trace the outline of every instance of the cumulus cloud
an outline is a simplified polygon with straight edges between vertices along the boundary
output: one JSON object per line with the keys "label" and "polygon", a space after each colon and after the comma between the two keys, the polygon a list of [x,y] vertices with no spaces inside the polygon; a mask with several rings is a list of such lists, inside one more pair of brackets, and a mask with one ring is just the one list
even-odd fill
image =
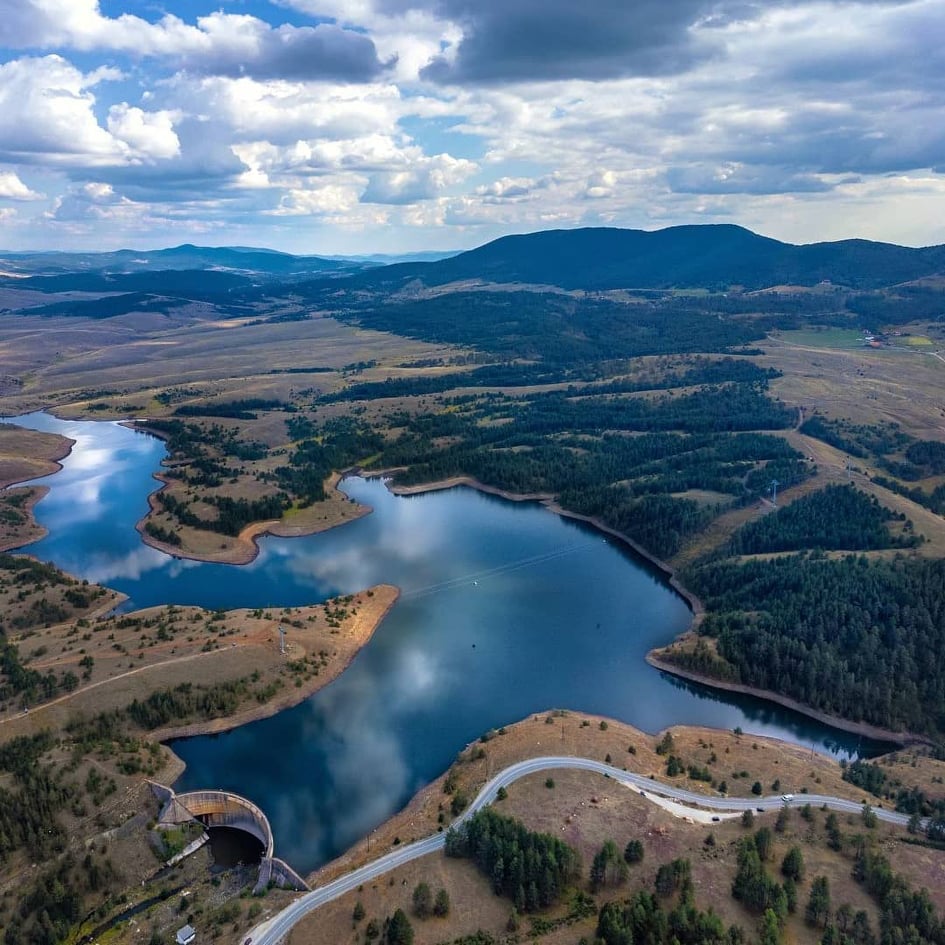
{"label": "cumulus cloud", "polygon": [[19,177],[15,172],[0,172],[0,198],[21,201],[30,201],[43,199],[43,195],[32,191]]}
{"label": "cumulus cloud", "polygon": [[48,218],[60,222],[79,222],[88,223],[113,219],[118,215],[126,216],[133,203],[115,193],[110,185],[100,182],[90,182],[73,189],[56,200],[52,210],[47,214]]}
{"label": "cumulus cloud", "polygon": [[330,24],[320,24],[314,27],[294,27],[285,25],[275,28],[254,17],[223,14],[219,12],[198,20],[200,30],[207,35],[207,47],[182,56],[182,64],[192,71],[231,76],[250,75],[260,78],[311,79],[326,77],[361,82],[376,78],[386,67],[380,61],[373,41],[366,35]]}
{"label": "cumulus cloud", "polygon": [[337,83],[272,80],[262,81],[249,77],[232,77],[179,75],[162,84],[162,99],[227,124],[232,139],[243,141],[265,141],[278,145],[291,144],[300,140],[326,140],[355,139],[377,132],[391,133],[403,108],[397,86],[381,83],[353,86]]}
{"label": "cumulus cloud", "polygon": [[[128,160],[97,170],[98,179],[107,182],[136,201],[168,203],[184,201],[206,201],[210,204],[220,198],[221,192],[233,185],[249,168],[234,151],[230,129],[222,123],[208,119],[185,117],[175,124],[171,134],[163,118],[138,123],[138,119],[128,116],[127,110],[113,110],[109,116],[116,118],[116,128],[137,138],[137,144],[163,148],[165,155],[150,162]],[[162,110],[157,116],[167,116]]]}
{"label": "cumulus cloud", "polygon": [[90,90],[101,76],[87,76],[59,56],[52,55],[41,58],[18,59],[0,65],[0,156],[3,160],[28,162],[46,160],[64,163],[76,161],[95,163],[119,159],[121,149],[119,143],[98,124],[93,109],[95,97]]}
{"label": "cumulus cloud", "polygon": [[136,57],[161,58],[194,71],[224,74],[315,78],[329,77],[352,81],[366,81],[384,70],[372,40],[361,32],[323,23],[313,27],[275,26],[253,16],[215,12],[191,24],[170,13],[153,23],[135,15],[104,16],[98,0],[4,0],[0,5],[0,45],[18,49],[44,47],[116,51]]}
{"label": "cumulus cloud", "polygon": [[[726,218],[791,235],[814,223],[816,208],[848,227],[881,224],[847,207],[864,200],[891,225],[892,191],[924,233],[935,235],[934,212],[916,213],[923,193],[933,209],[945,203],[938,181],[945,166],[945,14],[940,0],[602,0],[583,8],[569,0],[291,0],[252,5],[254,16],[223,12],[195,16],[184,0],[166,0],[161,14],[117,15],[122,3],[93,0],[0,0],[0,43],[32,54],[0,65],[0,198],[29,200],[34,186],[62,199],[54,213],[75,223],[108,213],[169,226],[263,225],[260,233],[364,231],[377,249],[469,244],[507,231],[605,223],[645,226]],[[110,186],[112,195],[95,199],[81,189],[87,184]],[[56,54],[82,49],[82,70]]]}
{"label": "cumulus cloud", "polygon": [[517,200],[528,197],[547,187],[550,182],[548,178],[540,180],[523,177],[502,177],[476,188],[475,195],[494,201]]}
{"label": "cumulus cloud", "polygon": [[407,204],[432,198],[447,188],[464,180],[477,170],[476,164],[466,160],[456,159],[447,154],[442,154],[429,158],[419,158],[410,161],[409,166],[402,169],[384,171],[370,175],[367,187],[361,197],[361,202],[387,204]]}
{"label": "cumulus cloud", "polygon": [[111,107],[108,117],[108,129],[114,138],[124,142],[132,151],[141,156],[165,159],[173,157],[180,153],[180,142],[172,127],[175,119],[179,120],[180,115],[165,111],[145,112],[139,108],[129,106],[126,102]]}
{"label": "cumulus cloud", "polygon": [[675,166],[667,169],[667,180],[674,193],[705,194],[745,194],[806,193],[823,192],[831,189],[841,181],[832,183],[819,175],[798,173],[790,167],[778,166],[749,167],[737,162],[727,162],[720,165],[705,165]]}
{"label": "cumulus cloud", "polygon": [[326,184],[325,185],[290,189],[281,200],[279,206],[268,213],[273,216],[311,216],[336,215],[345,213],[357,204],[359,195],[357,187],[352,185]]}

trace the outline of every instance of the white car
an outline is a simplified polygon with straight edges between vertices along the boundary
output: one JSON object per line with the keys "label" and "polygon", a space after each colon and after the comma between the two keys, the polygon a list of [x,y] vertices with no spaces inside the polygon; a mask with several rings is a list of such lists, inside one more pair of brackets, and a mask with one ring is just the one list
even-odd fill
{"label": "white car", "polygon": [[794,799],[794,794],[783,794],[780,799],[784,802],[789,802]]}

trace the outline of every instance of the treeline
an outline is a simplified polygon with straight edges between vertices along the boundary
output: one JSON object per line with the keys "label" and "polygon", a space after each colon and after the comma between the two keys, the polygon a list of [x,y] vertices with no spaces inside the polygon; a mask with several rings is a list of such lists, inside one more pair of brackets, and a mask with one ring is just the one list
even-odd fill
{"label": "treeline", "polygon": [[0,553],[0,584],[9,581],[16,585],[32,585],[37,584],[60,585],[73,585],[79,583],[55,566],[27,557]]}
{"label": "treeline", "polygon": [[559,497],[561,504],[569,510],[596,518],[625,535],[659,557],[667,558],[679,552],[685,538],[703,529],[716,514],[716,510],[701,505],[694,501],[662,495],[645,495],[637,499],[623,486],[605,486],[580,490],[564,490]]}
{"label": "treeline", "polygon": [[[876,945],[945,945],[945,927],[926,890],[913,891],[903,877],[894,872],[885,856],[862,846],[857,853],[852,876],[866,889],[879,905],[880,911],[879,934]],[[823,945],[846,945],[845,931],[834,928],[833,935],[823,937]]]}
{"label": "treeline", "polygon": [[748,502],[765,493],[773,476],[786,485],[804,480],[812,471],[808,463],[782,438],[756,432],[722,433],[786,426],[793,422],[793,412],[768,399],[755,383],[712,387],[696,393],[650,400],[615,396],[575,397],[559,392],[518,399],[492,396],[450,413],[413,417],[406,415],[390,418],[402,432],[384,448],[380,462],[389,467],[409,466],[395,478],[406,484],[439,480],[465,474],[512,493],[554,493],[565,508],[595,518],[624,533],[660,557],[675,555],[687,537],[699,531],[727,505],[707,506],[674,494],[693,489],[713,491],[731,496],[730,503]]}
{"label": "treeline", "polygon": [[301,440],[291,455],[288,464],[277,467],[273,472],[262,476],[265,481],[272,481],[297,501],[303,507],[327,499],[324,484],[334,470],[343,470],[381,451],[384,445],[383,437],[363,422],[349,417],[336,418],[326,421],[320,428],[305,417],[295,417],[286,422],[290,434]]}
{"label": "treeline", "polygon": [[874,482],[923,506],[940,515],[945,513],[945,485],[933,484],[931,490],[903,485],[899,480],[913,482],[945,474],[945,444],[937,441],[917,440],[903,433],[893,424],[856,425],[844,420],[828,420],[814,415],[799,428],[806,433],[860,458],[872,457],[879,466],[896,479],[878,474],[872,478]]}
{"label": "treeline", "polygon": [[909,443],[910,438],[901,432],[895,424],[875,424],[869,425],[857,424],[844,420],[831,420],[815,414],[806,420],[800,427],[801,432],[827,443],[854,456],[865,458],[871,455],[880,456],[900,450]]}
{"label": "treeline", "polygon": [[[645,355],[723,352],[764,338],[766,329],[755,322],[701,309],[698,299],[664,298],[651,303],[626,304],[599,299],[579,299],[558,294],[530,292],[476,293],[455,292],[423,300],[379,303],[374,297],[362,300],[348,294],[337,316],[371,328],[431,341],[476,347],[502,360],[522,359],[543,361],[547,365],[568,366]],[[325,305],[338,310],[337,285],[326,293]]]}
{"label": "treeline", "polygon": [[[882,766],[874,762],[858,759],[849,764],[841,762],[843,779],[883,799],[892,801],[899,812],[926,817],[945,823],[945,797],[931,798],[922,790],[917,787],[907,788],[899,781],[890,779]],[[934,823],[930,823],[933,833],[938,826]],[[918,830],[918,825],[913,822],[912,827]]]}
{"label": "treeline", "polygon": [[[717,638],[719,654],[729,668],[729,678],[796,699],[823,712],[892,729],[903,729],[938,736],[945,734],[945,663],[936,657],[945,651],[945,560],[910,559],[868,561],[855,555],[833,560],[804,554],[767,561],[713,562],[690,569],[683,579],[705,603],[708,611],[699,633]],[[676,662],[686,663],[689,658],[677,655]]]}
{"label": "treeline", "polygon": [[44,673],[26,666],[21,662],[18,647],[0,638],[0,675],[3,679],[0,683],[0,703],[5,703],[17,697],[25,707],[51,698],[58,694],[75,690],[79,682],[78,677],[69,670],[57,677],[50,669]]}
{"label": "treeline", "polygon": [[4,934],[4,945],[54,945],[71,940],[75,927],[84,917],[86,898],[91,893],[105,898],[121,879],[110,859],[97,856],[90,852],[80,861],[70,853],[57,864],[34,877],[24,888],[20,887],[20,896],[8,920]]}
{"label": "treeline", "polygon": [[409,377],[390,377],[383,381],[355,384],[321,396],[318,402],[331,403],[370,400],[394,397],[420,396],[449,391],[459,388],[504,387],[514,387],[554,383],[566,380],[572,375],[568,369],[537,364],[505,362],[500,364],[484,366],[465,372]]}
{"label": "treeline", "polygon": [[144,524],[144,531],[156,540],[168,545],[179,546],[182,544],[182,540],[177,532],[162,527],[149,520]]}
{"label": "treeline", "polygon": [[199,686],[189,683],[183,683],[173,688],[155,691],[143,700],[135,699],[125,710],[126,716],[142,729],[148,731],[183,719],[211,719],[232,715],[249,692],[249,685],[244,679],[215,684],[209,687]]}
{"label": "treeline", "polygon": [[[905,516],[896,514],[880,505],[877,499],[850,485],[829,484],[823,489],[801,497],[774,512],[743,526],[734,533],[725,550],[730,555],[744,555],[813,549],[855,551],[888,548],[909,548],[921,543],[919,537],[913,534],[894,536],[890,531],[887,523],[894,520],[905,521]],[[906,530],[911,532],[911,523],[907,523]]]}
{"label": "treeline", "polygon": [[733,927],[727,928],[719,917],[713,911],[704,912],[694,906],[690,893],[681,897],[681,901],[668,911],[654,894],[645,890],[641,890],[624,902],[611,901],[603,905],[599,913],[596,935],[600,945],[633,945],[637,943],[678,943],[682,945],[737,945],[745,941],[741,928]]}
{"label": "treeline", "polygon": [[446,837],[446,855],[471,858],[490,881],[496,893],[511,899],[519,912],[533,912],[556,903],[565,889],[579,877],[581,869],[580,857],[570,846],[553,836],[530,831],[524,825],[489,808],[485,808],[457,828],[451,828]]}
{"label": "treeline", "polygon": [[939,515],[945,515],[945,485],[936,486],[930,493],[918,487],[912,488],[904,486],[897,481],[878,475],[873,477],[873,482],[909,499]]}
{"label": "treeline", "polygon": [[174,517],[183,525],[235,537],[248,525],[255,522],[279,519],[291,504],[287,495],[282,492],[253,500],[223,496],[206,495],[202,497],[202,502],[216,507],[218,513],[215,519],[202,518],[192,511],[190,503],[179,499],[164,490],[156,494],[156,500],[166,512]]}
{"label": "treeline", "polygon": [[55,772],[50,766],[38,764],[38,755],[34,754],[32,765],[17,764],[12,767],[13,782],[10,787],[0,787],[0,862],[5,862],[14,851],[25,848],[34,860],[46,859],[65,848],[67,837],[58,815],[64,809],[78,804],[81,798],[81,790],[75,783],[65,780],[61,772]]}
{"label": "treeline", "polygon": [[19,588],[20,610],[0,618],[0,703],[8,703],[16,698],[25,707],[77,689],[79,679],[70,669],[58,675],[50,670],[42,672],[24,665],[17,645],[6,638],[7,620],[10,628],[22,630],[64,621],[74,615],[74,611],[60,603],[48,599],[43,595],[25,604],[29,591],[39,593],[46,587],[65,587],[63,596],[70,607],[83,610],[105,593],[102,589],[80,582],[53,566],[27,557],[0,554],[0,587]]}
{"label": "treeline", "polygon": [[224,456],[231,456],[240,460],[249,461],[261,459],[267,454],[267,449],[263,443],[242,440],[235,429],[228,429],[217,424],[201,425],[186,423],[179,419],[150,419],[141,423],[141,428],[155,433],[165,439],[169,453],[176,458],[191,460],[208,456],[207,449],[215,450]]}
{"label": "treeline", "polygon": [[596,432],[607,430],[623,430],[639,432],[676,431],[691,433],[726,432],[785,429],[794,424],[796,412],[769,398],[760,387],[753,385],[733,384],[706,387],[691,393],[654,399],[617,396],[571,397],[565,392],[556,391],[532,396],[526,401],[509,400],[495,413],[512,421],[517,429],[523,433]]}
{"label": "treeline", "polygon": [[849,310],[877,325],[906,324],[910,322],[927,320],[940,321],[945,305],[942,290],[920,285],[906,285],[880,291],[859,293],[851,296],[846,303]]}
{"label": "treeline", "polygon": [[286,410],[292,406],[277,399],[251,398],[208,404],[197,404],[181,405],[175,409],[174,416],[181,417],[210,417],[246,420],[253,420],[258,418],[257,411],[276,410]]}
{"label": "treeline", "polygon": [[[390,377],[383,381],[353,385],[319,397],[321,403],[345,402],[441,393],[459,388],[518,387],[566,382],[576,378],[587,379],[588,375],[597,375],[600,369],[595,365],[582,365],[574,369],[542,363],[506,362],[477,368],[471,371],[413,377]],[[570,388],[567,394],[574,396],[640,392],[710,384],[737,383],[765,384],[780,374],[773,369],[762,369],[749,360],[699,358],[680,373],[664,372],[641,379],[623,378],[598,385],[583,385]]]}

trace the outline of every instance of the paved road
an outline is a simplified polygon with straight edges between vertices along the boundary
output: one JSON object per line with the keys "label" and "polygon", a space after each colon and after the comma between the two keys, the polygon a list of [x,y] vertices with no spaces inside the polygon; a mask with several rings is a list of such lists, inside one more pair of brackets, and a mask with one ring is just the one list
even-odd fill
{"label": "paved road", "polygon": [[[532,758],[513,765],[503,770],[488,782],[463,814],[452,825],[457,826],[494,800],[498,790],[529,774],[558,769],[579,769],[600,773],[625,786],[639,791],[717,811],[778,810],[785,804],[797,808],[809,804],[814,807],[826,806],[833,811],[858,814],[862,811],[862,803],[824,795],[798,794],[786,801],[779,795],[749,799],[706,795],[654,781],[644,776],[624,771],[604,763],[584,758],[561,756]],[[409,861],[440,849],[445,845],[445,833],[437,833],[423,840],[396,848],[381,858],[302,896],[272,918],[261,924],[249,933],[253,945],[277,945],[300,919],[318,907],[358,887]],[[905,827],[910,819],[905,815],[878,808],[872,808],[879,820]]]}

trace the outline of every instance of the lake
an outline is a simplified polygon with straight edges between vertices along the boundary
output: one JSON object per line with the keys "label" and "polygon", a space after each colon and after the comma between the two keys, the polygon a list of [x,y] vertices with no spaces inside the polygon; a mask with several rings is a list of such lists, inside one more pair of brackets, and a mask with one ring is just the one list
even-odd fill
{"label": "lake", "polygon": [[321,535],[291,539],[263,538],[255,561],[240,567],[175,559],[143,544],[134,526],[147,510],[147,495],[157,487],[153,475],[166,453],[163,442],[114,423],[58,420],[43,413],[14,419],[22,426],[61,433],[78,441],[60,472],[39,481],[51,490],[36,507],[36,517],[51,533],[25,550],[78,576],[127,593],[126,610],[168,602],[218,608],[299,606],[387,582],[401,587],[402,596],[371,640],[341,677],[293,709],[220,735],[178,740],[172,746],[188,765],[176,788],[220,787],[246,795],[267,811],[278,852],[300,871],[309,871],[342,852],[403,806],[416,791],[445,770],[460,749],[485,731],[555,707],[611,716],[653,733],[670,724],[697,724],[769,735],[841,755],[872,752],[878,746],[756,698],[716,692],[660,673],[643,662],[648,649],[668,642],[691,622],[688,608],[651,567],[613,539],[533,503],[515,503],[462,487],[407,497],[394,496],[380,479],[347,478],[342,489],[373,513]]}

